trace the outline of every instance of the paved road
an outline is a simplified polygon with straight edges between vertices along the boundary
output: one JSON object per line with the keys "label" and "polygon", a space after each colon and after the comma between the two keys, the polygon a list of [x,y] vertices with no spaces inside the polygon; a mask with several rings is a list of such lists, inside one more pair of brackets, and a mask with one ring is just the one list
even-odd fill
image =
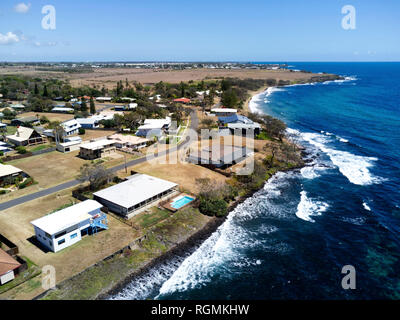
{"label": "paved road", "polygon": [[[61,184],[56,186],[45,189],[34,193],[11,200],[0,204],[0,211],[5,210],[32,200],[58,192],[78,185],[81,182],[75,179]],[[132,160],[127,163],[127,167],[133,166],[166,154],[168,152],[172,152],[176,150],[179,150],[185,146],[189,141],[189,137],[187,135],[185,142],[182,143],[173,148],[164,151],[147,158],[145,157],[137,159]],[[191,123],[190,128],[194,130],[198,127],[198,120],[196,112],[191,112]],[[121,164],[110,169],[113,173],[114,172],[121,170],[125,168],[125,164]]]}

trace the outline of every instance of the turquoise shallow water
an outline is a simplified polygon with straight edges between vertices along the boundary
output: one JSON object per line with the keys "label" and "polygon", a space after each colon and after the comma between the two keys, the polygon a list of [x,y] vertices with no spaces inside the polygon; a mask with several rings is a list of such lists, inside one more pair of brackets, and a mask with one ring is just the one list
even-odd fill
{"label": "turquoise shallow water", "polygon": [[[259,112],[266,112],[284,120],[288,125],[290,133],[306,147],[312,160],[309,166],[298,171],[278,174],[269,181],[264,188],[237,208],[220,228],[194,252],[188,256],[177,258],[134,281],[113,298],[122,299],[360,299],[391,299],[400,297],[400,189],[400,63],[291,63],[291,69],[304,69],[316,72],[329,72],[347,76],[346,80],[312,85],[299,85],[270,90],[254,98],[251,106]],[[356,268],[357,290],[345,290],[341,287],[342,267],[350,264]]]}

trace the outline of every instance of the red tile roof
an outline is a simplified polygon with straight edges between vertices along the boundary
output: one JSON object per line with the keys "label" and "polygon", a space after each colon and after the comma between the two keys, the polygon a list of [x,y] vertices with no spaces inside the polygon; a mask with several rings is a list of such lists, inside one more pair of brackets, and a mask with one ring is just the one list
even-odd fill
{"label": "red tile roof", "polygon": [[186,98],[180,98],[172,100],[175,102],[179,102],[188,103],[190,102],[190,99]]}
{"label": "red tile roof", "polygon": [[21,264],[3,250],[1,248],[0,251],[0,276],[3,275],[12,270],[14,270],[21,266]]}

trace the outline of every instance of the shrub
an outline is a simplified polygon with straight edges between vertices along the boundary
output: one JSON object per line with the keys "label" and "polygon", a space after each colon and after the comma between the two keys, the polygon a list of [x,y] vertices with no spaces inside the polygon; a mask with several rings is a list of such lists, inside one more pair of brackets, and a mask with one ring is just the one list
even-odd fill
{"label": "shrub", "polygon": [[200,200],[199,208],[200,212],[206,215],[213,216],[221,217],[225,216],[228,212],[228,205],[225,200],[218,198],[214,199],[210,199],[202,198]]}
{"label": "shrub", "polygon": [[27,178],[25,181],[18,185],[18,188],[21,189],[25,188],[33,184],[34,182],[33,178]]}
{"label": "shrub", "polygon": [[85,133],[85,129],[83,128],[79,128],[79,135],[84,135]]}
{"label": "shrub", "polygon": [[25,147],[21,146],[18,146],[14,149],[20,154],[25,154],[27,151]]}

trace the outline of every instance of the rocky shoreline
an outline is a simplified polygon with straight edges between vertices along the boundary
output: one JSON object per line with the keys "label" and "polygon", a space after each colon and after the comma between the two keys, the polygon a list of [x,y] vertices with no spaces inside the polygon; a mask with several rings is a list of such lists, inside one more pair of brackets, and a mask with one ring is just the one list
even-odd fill
{"label": "rocky shoreline", "polygon": [[[225,222],[229,214],[227,216],[220,218],[215,217],[207,223],[198,231],[166,252],[150,261],[144,266],[128,275],[121,281],[105,292],[100,294],[96,298],[96,300],[105,300],[118,293],[131,282],[155,268],[168,262],[168,261],[177,257],[187,257],[192,253],[206,240]],[[233,211],[237,206],[255,194],[260,190],[256,190],[244,197],[241,197],[234,201],[229,207],[229,213]]]}

